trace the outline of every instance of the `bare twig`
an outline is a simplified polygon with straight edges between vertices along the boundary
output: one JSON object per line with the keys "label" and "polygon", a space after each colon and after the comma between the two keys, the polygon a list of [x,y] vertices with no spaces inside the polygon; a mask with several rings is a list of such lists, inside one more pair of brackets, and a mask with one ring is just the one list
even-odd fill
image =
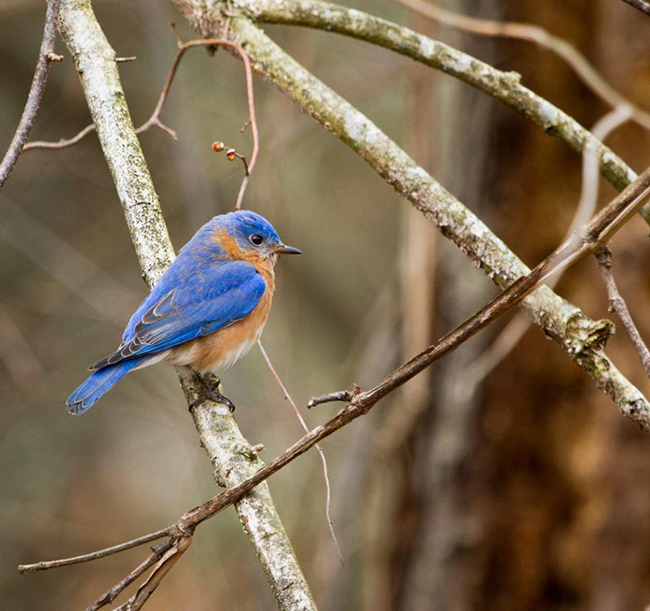
{"label": "bare twig", "polygon": [[95,611],[111,603],[132,583],[148,570],[154,564],[171,548],[174,540],[170,539],[159,546],[152,548],[151,554],[139,565],[117,584],[111,588],[85,610],[87,611]]}
{"label": "bare twig", "polygon": [[443,24],[469,33],[486,36],[517,39],[534,43],[554,53],[564,60],[590,89],[613,108],[624,106],[629,107],[631,118],[646,129],[650,129],[650,114],[636,106],[613,88],[575,47],[563,38],[557,36],[538,26],[523,23],[507,22],[472,17],[459,14],[431,3],[426,0],[395,0],[401,4],[431,19]]}
{"label": "bare twig", "polygon": [[20,155],[33,125],[44,93],[50,66],[53,61],[61,61],[62,57],[54,54],[54,48],[57,23],[61,0],[48,0],[44,31],[37,64],[27,101],[17,129],[8,149],[0,165],[0,187],[2,187],[8,178]]}
{"label": "bare twig", "polygon": [[623,0],[624,2],[650,16],[650,3],[645,0]]}
{"label": "bare twig", "polygon": [[58,560],[46,561],[30,564],[19,565],[18,570],[21,574],[29,572],[40,571],[91,561],[130,549],[170,535],[169,528],[156,531],[148,534],[114,546],[90,553],[68,558]]}
{"label": "bare twig", "polygon": [[646,374],[650,379],[650,351],[641,336],[630,314],[629,310],[625,301],[618,290],[614,277],[612,269],[612,259],[611,252],[607,247],[603,247],[596,254],[599,264],[599,269],[607,290],[610,312],[615,312],[619,317],[635,348],[644,368]]}
{"label": "bare twig", "polygon": [[155,590],[160,584],[162,580],[192,543],[192,536],[183,536],[173,540],[172,544],[157,562],[153,570],[145,582],[140,586],[135,594],[125,603],[116,609],[116,611],[136,611],[142,607]]}
{"label": "bare twig", "polygon": [[[324,453],[320,445],[316,444],[316,448],[321,458],[326,486],[326,516],[331,536],[335,546],[341,564],[344,565],[342,554],[334,529],[333,523],[331,517],[331,488],[327,461]],[[274,378],[280,387],[286,399],[292,408],[304,431],[308,433],[309,429],[296,404],[289,393],[286,387],[277,373],[261,341],[258,338],[258,345],[265,361]]]}

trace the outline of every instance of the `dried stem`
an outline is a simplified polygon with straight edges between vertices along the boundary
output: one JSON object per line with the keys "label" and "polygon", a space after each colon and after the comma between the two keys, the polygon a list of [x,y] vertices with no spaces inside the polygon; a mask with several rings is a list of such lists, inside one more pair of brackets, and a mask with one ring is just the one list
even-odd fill
{"label": "dried stem", "polygon": [[523,23],[507,22],[478,18],[462,15],[423,0],[395,0],[401,4],[437,22],[466,32],[483,36],[517,39],[534,43],[554,53],[567,63],[587,86],[598,96],[613,108],[624,106],[629,108],[631,118],[646,129],[650,129],[650,113],[639,108],[613,88],[575,47],[563,38],[557,36],[538,26]]}
{"label": "dried stem", "polygon": [[154,564],[171,548],[174,540],[170,539],[152,550],[151,554],[139,565],[117,584],[111,588],[85,610],[87,611],[95,611],[111,603],[132,583],[148,570]]}
{"label": "dried stem", "polygon": [[170,535],[169,528],[156,531],[151,533],[114,546],[86,554],[59,560],[45,561],[32,564],[24,564],[18,566],[18,570],[21,574],[29,572],[41,571],[91,561],[130,549]]}
{"label": "dried stem", "polygon": [[619,317],[635,348],[647,376],[650,378],[650,351],[641,336],[630,314],[629,310],[625,301],[618,290],[614,277],[612,269],[612,258],[611,251],[605,247],[599,250],[596,254],[599,264],[599,269],[607,290],[610,312],[615,312]]}
{"label": "dried stem", "polygon": [[60,9],[61,0],[48,0],[45,20],[45,24],[39,56],[27,101],[17,129],[6,153],[0,165],[0,188],[4,185],[15,165],[24,147],[36,117],[43,95],[47,81],[50,65],[54,61],[62,61],[62,57],[54,54],[54,48],[58,16]]}

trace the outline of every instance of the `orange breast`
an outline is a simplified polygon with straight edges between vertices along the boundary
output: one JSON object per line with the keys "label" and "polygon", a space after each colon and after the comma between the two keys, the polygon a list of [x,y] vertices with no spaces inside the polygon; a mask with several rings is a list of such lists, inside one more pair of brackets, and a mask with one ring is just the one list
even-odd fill
{"label": "orange breast", "polygon": [[258,305],[248,316],[220,330],[172,349],[168,361],[178,365],[188,365],[200,373],[214,372],[232,365],[252,347],[260,337],[269,314],[275,286],[272,262],[260,262],[256,267],[266,282],[267,288]]}

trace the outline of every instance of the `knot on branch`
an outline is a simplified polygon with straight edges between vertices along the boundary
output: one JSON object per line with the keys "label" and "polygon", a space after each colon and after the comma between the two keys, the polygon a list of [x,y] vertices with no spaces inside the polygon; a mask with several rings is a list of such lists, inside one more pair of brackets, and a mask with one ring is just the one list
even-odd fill
{"label": "knot on branch", "polygon": [[610,336],[615,333],[615,326],[613,322],[607,319],[602,319],[595,321],[589,319],[583,316],[582,313],[576,312],[569,320],[566,325],[567,349],[573,358],[577,358],[587,353],[604,349],[607,341]]}

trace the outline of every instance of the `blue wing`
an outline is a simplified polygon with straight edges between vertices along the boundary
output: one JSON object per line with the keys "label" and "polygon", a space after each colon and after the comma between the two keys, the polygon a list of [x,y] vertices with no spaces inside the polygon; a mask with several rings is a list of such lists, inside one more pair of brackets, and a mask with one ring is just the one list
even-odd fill
{"label": "blue wing", "polygon": [[157,353],[223,328],[251,313],[258,304],[266,289],[265,281],[252,264],[242,261],[233,261],[191,268],[186,261],[177,259],[172,265],[149,296],[138,309],[127,326],[120,347],[112,354],[93,365],[90,369],[99,369],[129,359]]}

